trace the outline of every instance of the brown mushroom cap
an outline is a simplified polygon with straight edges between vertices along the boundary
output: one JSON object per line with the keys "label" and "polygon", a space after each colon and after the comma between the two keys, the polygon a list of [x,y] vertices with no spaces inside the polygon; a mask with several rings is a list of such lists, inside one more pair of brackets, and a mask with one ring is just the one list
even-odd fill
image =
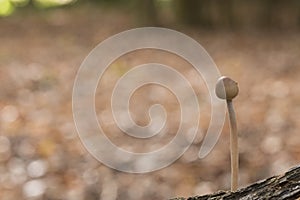
{"label": "brown mushroom cap", "polygon": [[224,76],[223,76],[219,78],[216,85],[215,92],[218,98],[219,97],[221,99],[231,100],[237,96],[239,92],[238,83],[231,79],[231,78]]}

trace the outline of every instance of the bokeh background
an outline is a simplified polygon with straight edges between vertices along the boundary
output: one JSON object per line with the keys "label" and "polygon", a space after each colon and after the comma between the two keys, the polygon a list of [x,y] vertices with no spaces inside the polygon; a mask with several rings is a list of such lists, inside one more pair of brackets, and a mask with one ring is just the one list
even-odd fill
{"label": "bokeh background", "polygon": [[231,77],[239,82],[240,94],[235,101],[240,139],[240,185],[244,186],[269,176],[282,173],[300,162],[300,86],[298,82],[300,75],[300,2],[296,0],[258,0],[248,1],[228,0],[224,1],[212,0],[77,0],[0,0],[0,181],[0,200],[28,199],[67,200],[166,199],[177,196],[186,196],[199,195],[230,188],[229,126],[227,122],[217,144],[211,153],[204,159],[199,159],[197,155],[210,120],[210,102],[205,84],[189,64],[177,56],[164,52],[152,50],[143,50],[130,53],[116,60],[106,72],[99,84],[96,95],[96,106],[98,118],[109,138],[116,144],[131,151],[146,152],[162,146],[174,136],[178,127],[178,103],[174,95],[164,88],[153,85],[144,86],[134,94],[130,103],[132,116],[139,125],[145,125],[149,122],[147,110],[152,103],[160,103],[165,106],[169,116],[167,123],[169,132],[160,137],[145,141],[135,140],[124,134],[117,128],[113,120],[109,100],[114,84],[126,71],[139,64],[150,62],[156,62],[172,66],[189,79],[197,94],[201,111],[200,127],[197,136],[189,150],[171,166],[158,171],[145,174],[127,174],[110,169],[93,158],[82,145],[77,135],[72,115],[72,88],[76,73],[82,61],[97,44],[110,36],[131,28],[146,26],[158,26],[171,28],[186,34],[196,40],[207,50],[223,74]]}

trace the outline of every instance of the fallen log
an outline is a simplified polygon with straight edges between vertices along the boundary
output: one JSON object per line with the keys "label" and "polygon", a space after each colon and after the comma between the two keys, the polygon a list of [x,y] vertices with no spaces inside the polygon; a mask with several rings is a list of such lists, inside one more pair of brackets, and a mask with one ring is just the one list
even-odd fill
{"label": "fallen log", "polygon": [[207,195],[199,196],[184,198],[175,198],[170,200],[222,200],[220,199],[229,200],[235,200],[239,199],[244,200],[300,200],[300,165],[291,169],[284,174],[283,175],[275,176],[266,179],[255,183],[247,187],[242,188],[235,192],[225,191],[220,191],[216,193]]}

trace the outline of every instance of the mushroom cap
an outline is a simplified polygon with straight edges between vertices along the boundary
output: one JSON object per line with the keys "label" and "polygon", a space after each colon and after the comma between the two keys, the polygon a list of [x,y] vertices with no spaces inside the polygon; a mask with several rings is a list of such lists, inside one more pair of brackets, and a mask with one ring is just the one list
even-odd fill
{"label": "mushroom cap", "polygon": [[231,100],[237,96],[239,92],[238,83],[230,78],[225,76],[223,76],[219,78],[216,85],[215,92],[218,98],[219,97],[221,99]]}

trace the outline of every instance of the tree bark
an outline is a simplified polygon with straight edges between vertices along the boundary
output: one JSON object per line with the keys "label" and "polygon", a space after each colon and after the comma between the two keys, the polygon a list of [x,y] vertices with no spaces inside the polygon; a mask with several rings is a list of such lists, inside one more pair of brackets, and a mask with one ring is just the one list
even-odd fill
{"label": "tree bark", "polygon": [[222,199],[231,200],[241,199],[246,200],[300,200],[300,165],[291,169],[284,174],[279,176],[274,176],[264,180],[255,183],[245,188],[240,189],[236,192],[224,191],[220,191],[216,193],[207,195],[199,196],[184,198],[175,198],[171,200],[218,200]]}

